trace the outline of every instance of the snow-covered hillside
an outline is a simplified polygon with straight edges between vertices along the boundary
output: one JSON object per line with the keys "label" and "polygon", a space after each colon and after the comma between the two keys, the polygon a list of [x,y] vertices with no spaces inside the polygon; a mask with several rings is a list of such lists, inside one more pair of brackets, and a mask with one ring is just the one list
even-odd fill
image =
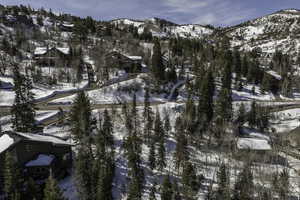
{"label": "snow-covered hillside", "polygon": [[277,49],[290,54],[295,55],[299,52],[300,42],[299,38],[300,30],[300,11],[295,9],[288,9],[286,10],[282,10],[266,16],[246,22],[236,26],[224,29],[224,33],[226,33],[232,40],[231,42],[233,46],[239,46],[240,49],[251,50],[255,48],[260,48],[262,52],[266,54],[266,55],[274,53]]}

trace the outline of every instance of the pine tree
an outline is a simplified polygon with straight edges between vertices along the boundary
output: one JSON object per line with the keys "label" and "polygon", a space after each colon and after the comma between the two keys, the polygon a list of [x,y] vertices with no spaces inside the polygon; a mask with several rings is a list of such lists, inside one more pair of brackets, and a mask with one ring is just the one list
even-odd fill
{"label": "pine tree", "polygon": [[165,134],[168,136],[171,129],[170,118],[168,113],[166,111],[165,113],[164,122],[164,126]]}
{"label": "pine tree", "polygon": [[164,144],[165,142],[164,136],[160,138],[158,146],[158,154],[157,165],[160,171],[162,171],[166,166],[166,152]]}
{"label": "pine tree", "polygon": [[217,110],[217,115],[218,117],[223,123],[226,122],[230,121],[232,118],[232,100],[231,91],[226,88],[221,90],[219,96],[218,95]]}
{"label": "pine tree", "polygon": [[240,126],[241,126],[245,123],[246,119],[246,111],[245,106],[242,102],[239,107],[239,109],[237,115],[237,120]]}
{"label": "pine tree", "polygon": [[156,191],[157,193],[156,188],[157,184],[158,183],[154,182],[150,189],[149,200],[156,200]]}
{"label": "pine tree", "polygon": [[92,200],[95,194],[94,191],[96,191],[95,186],[96,186],[95,179],[95,170],[93,169],[94,157],[92,148],[93,140],[93,132],[96,127],[95,120],[92,118],[90,102],[88,96],[81,90],[76,97],[70,113],[71,127],[72,127],[71,132],[75,142],[77,143],[78,152],[75,161],[75,173],[78,192],[81,199],[86,200]]}
{"label": "pine tree", "polygon": [[290,189],[289,174],[287,170],[288,169],[284,169],[279,175],[279,185],[278,192],[280,199],[284,200],[288,200],[289,198],[290,191],[288,190]]}
{"label": "pine tree", "polygon": [[70,118],[71,123],[72,121],[72,135],[76,143],[82,144],[86,142],[89,142],[91,138],[90,137],[92,133],[93,128],[95,128],[93,122],[94,124],[94,120],[92,119],[90,102],[88,97],[83,90],[79,92],[74,101],[74,103],[71,109]]}
{"label": "pine tree", "polygon": [[152,132],[153,128],[153,112],[150,103],[149,98],[150,100],[149,89],[147,86],[145,89],[144,107],[143,118],[144,116],[144,135],[148,144],[151,143]]}
{"label": "pine tree", "polygon": [[213,106],[213,98],[215,89],[214,80],[211,70],[209,70],[206,74],[201,84],[200,91],[200,95],[198,107],[198,115],[200,115],[204,114],[206,119],[208,123],[212,120],[213,116],[213,111],[214,113]]}
{"label": "pine tree", "polygon": [[250,112],[248,114],[248,118],[247,116],[248,120],[249,126],[253,128],[254,127],[257,125],[257,116],[256,112],[257,112],[256,106],[256,102],[254,101],[252,101],[251,106]]}
{"label": "pine tree", "polygon": [[41,196],[38,186],[32,178],[28,178],[30,179],[27,181],[26,193],[26,197],[24,198],[29,199],[41,199],[41,197],[39,196]]}
{"label": "pine tree", "polygon": [[253,199],[254,191],[253,175],[251,169],[251,165],[249,164],[245,164],[244,168],[242,170],[238,175],[237,180],[234,186],[233,196],[233,200],[242,200],[240,199],[247,200],[251,200]]}
{"label": "pine tree", "polygon": [[152,61],[152,72],[155,78],[160,82],[165,80],[165,70],[162,57],[160,42],[157,39],[154,44],[153,50]]}
{"label": "pine tree", "polygon": [[148,158],[149,166],[151,170],[155,169],[156,165],[156,161],[155,148],[155,144],[153,140],[152,141],[150,145],[149,157]]}
{"label": "pine tree", "polygon": [[115,173],[114,172],[115,168],[114,159],[114,152],[113,129],[113,125],[111,119],[107,110],[105,110],[103,116],[103,123],[100,122],[98,133],[96,140],[97,154],[96,159],[96,163],[94,168],[97,178],[98,176],[97,185],[97,189],[96,187],[97,193],[96,198],[100,200],[111,200],[113,199],[112,195],[113,181]]}
{"label": "pine tree", "polygon": [[126,153],[127,161],[128,159],[129,177],[130,179],[128,189],[128,198],[126,199],[141,199],[144,186],[144,172],[140,162],[142,162],[141,157],[142,150],[141,145],[142,142],[140,136],[139,138],[138,129],[139,129],[138,124],[138,115],[136,105],[136,96],[134,95],[133,99],[133,103],[130,115],[128,115],[125,109],[125,120],[128,133],[128,135],[126,139],[125,138],[124,146]]}
{"label": "pine tree", "polygon": [[182,178],[183,192],[185,199],[194,199],[196,195],[199,188],[199,185],[198,180],[194,166],[189,162],[186,162],[183,169]]}
{"label": "pine tree", "polygon": [[64,198],[62,193],[55,179],[50,175],[46,182],[46,185],[44,191],[44,196],[43,200],[62,200],[66,199]]}
{"label": "pine tree", "polygon": [[168,175],[164,178],[161,188],[161,200],[171,200],[173,195],[172,183],[171,183],[169,175]]}
{"label": "pine tree", "polygon": [[244,78],[245,77],[246,77],[248,73],[249,64],[247,55],[244,55],[242,62],[242,67],[241,72]]}
{"label": "pine tree", "polygon": [[33,93],[31,91],[32,87],[32,83],[27,73],[26,76],[25,76],[20,73],[20,70],[18,64],[14,64],[13,73],[15,97],[14,103],[11,110],[13,128],[17,131],[26,132],[30,132],[34,131],[36,127],[35,120],[35,118],[34,97]]}
{"label": "pine tree", "polygon": [[228,174],[229,172],[225,164],[223,162],[220,167],[217,175],[218,183],[217,198],[215,199],[220,200],[229,200],[231,199],[230,194],[230,175]]}
{"label": "pine tree", "polygon": [[187,140],[185,135],[185,131],[183,125],[182,120],[179,116],[176,120],[175,124],[175,128],[176,132],[175,131],[176,146],[174,155],[175,159],[175,165],[177,170],[179,170],[185,162],[189,160],[189,152],[187,146]]}
{"label": "pine tree", "polygon": [[161,170],[166,166],[165,159],[165,152],[166,154],[165,145],[165,131],[161,120],[159,111],[157,109],[156,114],[155,123],[154,127],[155,141],[159,142],[158,143],[158,154],[157,165],[159,169],[160,170]]}
{"label": "pine tree", "polygon": [[241,59],[240,52],[239,53],[238,49],[235,49],[233,53],[233,59],[234,71],[236,74],[236,82],[238,82],[239,81],[241,77],[242,69]]}
{"label": "pine tree", "polygon": [[4,167],[3,171],[4,183],[4,191],[7,199],[10,200],[17,200],[21,199],[21,186],[22,186],[20,174],[18,169],[15,163],[11,154],[12,153],[6,152],[5,157]]}
{"label": "pine tree", "polygon": [[82,146],[80,145],[78,149],[78,152],[75,161],[75,170],[76,184],[79,197],[84,200],[93,200],[94,198],[95,193],[96,189],[95,174],[93,169],[93,165],[94,161],[93,156],[90,152],[89,147]]}

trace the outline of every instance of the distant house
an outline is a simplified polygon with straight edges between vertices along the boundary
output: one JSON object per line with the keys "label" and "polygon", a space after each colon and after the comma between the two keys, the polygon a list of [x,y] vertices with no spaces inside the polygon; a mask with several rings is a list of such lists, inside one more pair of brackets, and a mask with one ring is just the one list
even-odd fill
{"label": "distant house", "polygon": [[261,152],[268,151],[272,150],[272,149],[271,145],[270,145],[268,140],[259,138],[239,138],[237,141],[237,148],[241,150],[250,150],[258,152],[261,151]]}
{"label": "distant house", "polygon": [[51,47],[53,48],[45,47],[37,47],[34,52],[34,58],[37,63],[37,64],[44,65],[55,65],[55,64],[58,60],[67,58],[70,54],[70,48],[68,47],[64,48],[58,47]]}
{"label": "distant house", "polygon": [[108,68],[113,67],[123,70],[127,73],[141,73],[143,68],[142,63],[142,57],[140,56],[131,56],[121,53],[117,51],[113,51],[107,54],[106,53],[105,59],[106,65]]}
{"label": "distant house", "polygon": [[58,24],[59,29],[62,31],[68,32],[72,32],[74,27],[74,24],[65,22],[66,23],[62,23]]}
{"label": "distant house", "polygon": [[[0,137],[0,166],[4,166],[5,154],[9,151],[12,155],[18,166],[22,169],[25,176],[34,178],[36,180],[45,180],[49,175],[51,171],[55,177],[63,176],[67,172],[66,170],[70,167],[72,162],[72,158],[71,143],[65,141],[56,137],[48,135],[40,134],[24,133],[8,131],[3,133]],[[3,183],[2,178],[4,177],[0,176],[0,183]],[[1,171],[4,168],[0,168],[0,175],[2,174]]]}

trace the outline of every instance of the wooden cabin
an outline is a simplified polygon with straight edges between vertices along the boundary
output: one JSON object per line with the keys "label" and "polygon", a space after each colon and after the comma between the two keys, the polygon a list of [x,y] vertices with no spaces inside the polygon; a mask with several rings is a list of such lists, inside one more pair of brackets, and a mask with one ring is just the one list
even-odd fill
{"label": "wooden cabin", "polygon": [[[50,172],[56,177],[62,177],[67,174],[67,169],[71,167],[72,161],[72,153],[71,149],[72,145],[68,142],[56,137],[48,135],[42,134],[24,133],[8,131],[3,133],[0,137],[0,166],[4,166],[6,152],[10,152],[17,164],[20,168],[25,177],[31,177],[35,180],[41,181],[45,180],[49,176]],[[3,183],[2,178],[3,180],[2,172],[3,168],[0,167],[0,179],[0,183]]]}
{"label": "wooden cabin", "polygon": [[121,53],[117,51],[113,51],[105,55],[105,61],[108,68],[112,68],[111,67],[123,70],[127,73],[141,73],[142,71],[142,57],[140,56],[131,56],[124,54]]}
{"label": "wooden cabin", "polygon": [[55,47],[50,48],[48,47],[37,47],[34,52],[34,59],[38,65],[45,65],[49,66],[54,65],[60,60],[65,60],[70,54],[70,49],[69,47],[65,48]]}

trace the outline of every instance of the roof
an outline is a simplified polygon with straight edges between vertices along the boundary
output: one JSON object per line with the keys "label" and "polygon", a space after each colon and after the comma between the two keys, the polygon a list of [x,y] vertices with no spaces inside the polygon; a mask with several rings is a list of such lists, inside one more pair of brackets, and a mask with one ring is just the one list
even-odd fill
{"label": "roof", "polygon": [[132,56],[122,53],[121,52],[117,50],[114,50],[110,52],[106,55],[117,53],[115,54],[119,54],[129,59],[134,61],[138,61],[142,60],[142,56]]}
{"label": "roof", "polygon": [[7,134],[5,134],[1,136],[0,139],[0,153],[4,152],[6,150],[15,143],[15,140]]}
{"label": "roof", "polygon": [[14,132],[16,135],[31,141],[43,142],[52,143],[54,145],[72,145],[72,144],[68,142],[53,136],[47,135],[38,134],[28,133]]}
{"label": "roof", "polygon": [[51,48],[43,47],[37,47],[34,52],[34,55],[43,55],[47,53],[47,51],[52,50],[50,49],[55,49],[66,55],[68,55],[70,52],[70,48],[68,47],[55,47]]}
{"label": "roof", "polygon": [[271,150],[272,148],[270,144],[269,144],[267,140],[263,139],[255,138],[239,138],[237,142],[237,148],[240,149],[258,150]]}
{"label": "roof", "polygon": [[47,53],[47,48],[45,47],[37,47],[34,52],[34,55],[42,55],[46,53]]}
{"label": "roof", "polygon": [[52,155],[39,154],[37,158],[26,163],[25,166],[27,167],[42,166],[47,166],[51,165],[51,164],[55,158],[55,157],[56,156]]}

